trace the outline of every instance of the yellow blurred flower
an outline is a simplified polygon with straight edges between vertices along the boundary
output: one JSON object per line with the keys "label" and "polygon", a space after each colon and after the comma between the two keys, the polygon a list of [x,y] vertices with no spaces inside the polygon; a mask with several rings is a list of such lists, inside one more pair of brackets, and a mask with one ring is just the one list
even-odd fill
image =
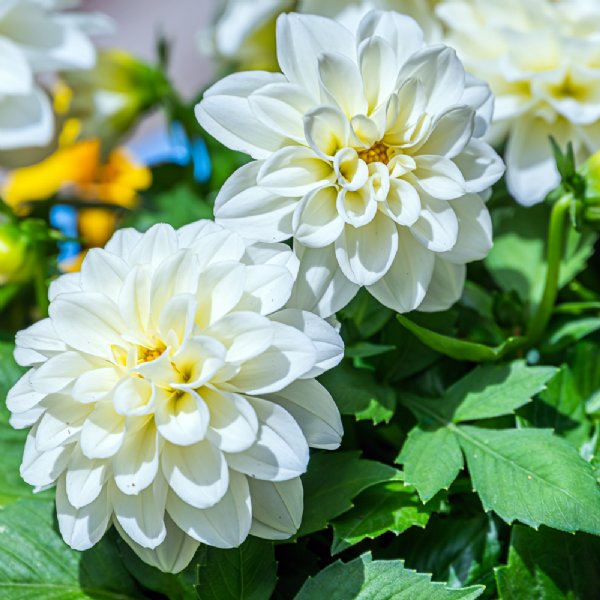
{"label": "yellow blurred flower", "polygon": [[146,167],[136,162],[124,148],[118,148],[111,152],[104,164],[101,160],[100,140],[94,139],[74,143],[68,146],[60,148],[46,159],[37,164],[12,171],[5,182],[3,196],[6,203],[18,212],[26,211],[27,204],[33,201],[45,200],[59,193],[66,193],[82,200],[111,204],[127,208],[135,207],[138,200],[138,192],[149,187],[151,183],[151,171]]}

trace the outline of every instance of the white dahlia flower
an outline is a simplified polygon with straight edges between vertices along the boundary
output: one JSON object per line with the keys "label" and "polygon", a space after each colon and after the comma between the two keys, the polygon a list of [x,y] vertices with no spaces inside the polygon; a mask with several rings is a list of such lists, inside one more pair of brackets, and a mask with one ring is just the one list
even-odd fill
{"label": "white dahlia flower", "polygon": [[572,140],[578,159],[583,160],[600,147],[600,2],[595,0],[445,0],[436,9],[448,28],[446,42],[456,48],[468,71],[487,80],[496,97],[496,106],[490,141],[498,143],[508,139],[505,155],[508,189],[520,204],[529,205],[542,201],[548,192],[555,188],[560,180],[552,154],[549,136],[553,136],[563,145]]}
{"label": "white dahlia flower", "polygon": [[38,75],[69,69],[87,69],[93,67],[96,57],[95,50],[86,32],[106,31],[108,23],[103,17],[96,15],[86,15],[58,10],[65,4],[62,0],[0,0],[0,151],[31,146],[43,146],[49,143],[54,133],[54,119],[50,101],[46,94],[36,81]]}
{"label": "white dahlia flower", "polygon": [[286,539],[298,529],[303,508],[300,475],[306,471],[310,447],[335,449],[343,435],[339,413],[329,393],[313,378],[338,363],[344,353],[341,338],[328,323],[311,313],[286,308],[298,262],[286,245],[245,244],[241,237],[205,220],[176,230],[161,224],[142,234],[130,229],[118,231],[104,249],[93,249],[86,255],[80,274],[64,275],[51,285],[49,317],[18,333],[15,357],[21,365],[32,367],[9,392],[7,403],[14,428],[31,427],[20,472],[25,481],[39,489],[56,485],[56,505],[61,535],[70,546],[83,551],[97,543],[111,523],[143,560],[165,571],[177,572],[187,566],[200,542],[221,548],[237,547],[249,534],[271,539]]}
{"label": "white dahlia flower", "polygon": [[363,18],[355,35],[335,21],[321,17],[292,14],[280,16],[277,26],[278,57],[282,73],[253,72],[232,74],[210,88],[197,108],[197,117],[205,129],[225,145],[251,155],[255,160],[231,175],[216,199],[215,212],[217,221],[247,237],[263,241],[282,241],[292,236],[302,266],[292,302],[328,316],[348,303],[361,285],[383,304],[400,312],[445,309],[461,295],[467,262],[483,258],[492,246],[490,218],[482,196],[503,174],[503,162],[482,138],[492,114],[492,97],[487,85],[466,75],[453,50],[441,45],[424,47],[422,32],[414,20],[395,13],[372,11]]}

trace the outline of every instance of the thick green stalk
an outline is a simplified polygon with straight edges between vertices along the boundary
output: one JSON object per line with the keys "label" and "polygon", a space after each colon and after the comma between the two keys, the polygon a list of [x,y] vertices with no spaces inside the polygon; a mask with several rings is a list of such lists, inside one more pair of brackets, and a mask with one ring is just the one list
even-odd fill
{"label": "thick green stalk", "polygon": [[551,212],[548,234],[547,269],[544,290],[541,302],[529,323],[526,337],[528,346],[534,346],[543,334],[551,317],[558,293],[560,268],[564,250],[567,229],[566,224],[572,199],[571,194],[565,194],[554,205]]}

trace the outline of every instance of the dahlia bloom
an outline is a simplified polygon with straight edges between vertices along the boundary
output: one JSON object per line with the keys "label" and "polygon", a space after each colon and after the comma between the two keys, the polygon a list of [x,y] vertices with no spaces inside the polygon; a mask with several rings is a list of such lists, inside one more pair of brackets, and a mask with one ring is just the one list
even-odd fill
{"label": "dahlia bloom", "polygon": [[447,43],[456,48],[468,71],[487,80],[496,97],[496,107],[490,141],[500,143],[508,139],[505,155],[508,189],[520,204],[529,205],[539,203],[560,181],[549,141],[550,134],[563,145],[569,141],[573,142],[577,157],[581,162],[600,147],[600,76],[598,47],[600,43],[600,3],[594,0],[447,0],[438,5],[437,12],[447,26]]}
{"label": "dahlia bloom", "polygon": [[335,21],[323,17],[293,14],[280,16],[277,25],[278,58],[282,73],[253,72],[232,74],[209,89],[195,111],[202,126],[226,146],[251,155],[256,160],[242,167],[227,181],[215,201],[216,221],[254,240],[276,242],[293,236],[295,251],[302,263],[292,302],[328,316],[346,305],[362,285],[383,304],[397,311],[446,309],[461,295],[467,262],[483,258],[491,248],[491,223],[483,197],[503,173],[503,162],[481,137],[486,131],[492,114],[492,96],[486,84],[467,76],[454,51],[442,45],[424,46],[422,31],[413,19],[390,12],[372,11],[363,18],[355,35]]}
{"label": "dahlia bloom", "polygon": [[30,146],[43,146],[49,143],[54,133],[54,120],[51,104],[46,94],[36,82],[36,75],[50,73],[66,69],[89,69],[95,64],[96,56],[95,50],[86,32],[107,30],[107,21],[101,16],[59,12],[64,3],[59,0],[1,0],[0,5],[0,57],[2,76],[0,80],[0,150],[9,150]]}
{"label": "dahlia bloom", "polygon": [[299,477],[306,470],[310,447],[330,449],[338,447],[342,433],[340,417],[333,399],[314,378],[340,361],[344,347],[335,329],[314,314],[286,308],[298,261],[285,245],[245,244],[241,237],[205,220],[175,230],[161,224],[142,234],[130,229],[119,230],[104,249],[92,249],[83,261],[81,273],[61,276],[51,287],[49,317],[18,333],[15,355],[18,363],[31,367],[9,392],[7,403],[14,428],[32,427],[25,446],[21,476],[38,490],[55,485],[60,534],[71,547],[82,551],[97,543],[111,523],[143,560],[165,571],[177,572],[187,566],[200,542],[221,548],[237,547],[250,534],[270,539],[286,539],[298,529],[302,513],[302,486]]}

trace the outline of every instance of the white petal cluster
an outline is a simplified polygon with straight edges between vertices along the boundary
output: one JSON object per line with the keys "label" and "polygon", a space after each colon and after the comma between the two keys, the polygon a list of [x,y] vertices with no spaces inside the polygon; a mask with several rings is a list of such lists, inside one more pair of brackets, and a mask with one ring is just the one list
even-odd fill
{"label": "white petal cluster", "polygon": [[86,16],[76,13],[59,11],[64,2],[57,0],[0,0],[0,151],[31,146],[44,146],[50,142],[54,132],[54,119],[50,101],[35,79],[38,75],[69,69],[88,69],[94,65],[96,56],[94,47],[86,34],[86,30],[107,26],[106,20],[98,16]]}
{"label": "white petal cluster", "polygon": [[434,7],[441,0],[231,0],[225,0],[219,4],[221,9],[211,28],[201,34],[201,46],[209,55],[222,61],[240,64],[245,68],[264,68],[269,70],[276,69],[277,65],[275,53],[275,21],[281,13],[294,10],[299,13],[325,16],[336,20],[352,31],[356,31],[362,17],[371,10],[378,9],[394,11],[408,15],[415,19],[423,29],[426,39],[430,42],[440,41],[443,35],[441,23],[434,14]]}
{"label": "white petal cluster", "polygon": [[578,157],[581,161],[600,147],[600,2],[595,0],[445,0],[436,9],[448,29],[446,42],[455,47],[470,72],[487,80],[497,98],[491,140],[500,142],[508,138],[505,156],[509,191],[521,204],[531,205],[542,201],[547,193],[557,186],[559,179],[548,138],[552,134],[562,146],[572,140]]}
{"label": "white petal cluster", "polygon": [[488,86],[466,74],[454,51],[442,45],[424,46],[422,31],[413,19],[391,12],[371,11],[363,18],[355,34],[338,23],[323,17],[293,14],[280,16],[277,25],[277,52],[282,73],[253,72],[232,74],[210,88],[197,108],[197,117],[204,128],[221,142],[256,159],[233,174],[219,194],[214,208],[217,221],[249,238],[276,243],[293,236],[295,250],[301,261],[300,274],[292,301],[327,316],[346,305],[362,285],[383,304],[398,311],[447,309],[461,294],[467,262],[483,258],[491,247],[491,222],[482,196],[504,174],[502,160],[482,138],[489,125],[493,101]]}
{"label": "white petal cluster", "polygon": [[142,559],[165,571],[177,572],[186,566],[200,542],[224,549],[240,545],[249,534],[270,539],[286,539],[299,528],[303,505],[301,475],[306,471],[310,447],[332,449],[338,447],[342,432],[339,412],[329,393],[313,378],[340,361],[344,348],[340,336],[327,322],[311,313],[285,308],[299,264],[285,245],[245,244],[241,237],[205,220],[176,230],[161,224],[142,234],[128,228],[117,232],[105,249],[90,250],[79,273],[62,276],[51,286],[50,316],[18,334],[15,355],[19,364],[31,367],[10,391],[7,402],[14,428],[32,427],[27,440],[20,474],[38,490],[55,485],[58,523],[66,543],[81,551],[96,544],[112,523]]}

